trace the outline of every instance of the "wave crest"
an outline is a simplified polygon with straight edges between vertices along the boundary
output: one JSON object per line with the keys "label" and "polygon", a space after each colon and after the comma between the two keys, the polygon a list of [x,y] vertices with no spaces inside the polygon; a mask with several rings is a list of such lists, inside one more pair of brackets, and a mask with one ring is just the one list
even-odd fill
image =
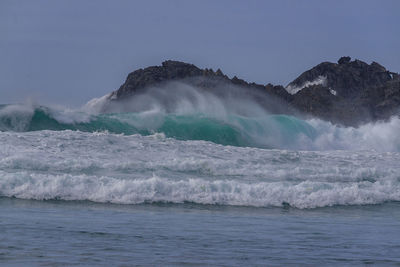
{"label": "wave crest", "polygon": [[0,107],[0,131],[14,131],[21,132],[47,130],[59,131],[66,130],[75,130],[87,132],[104,132],[129,135],[135,134],[150,135],[158,133],[170,138],[181,140],[203,140],[225,145],[302,150],[366,150],[389,151],[400,151],[400,120],[397,116],[386,122],[368,123],[357,128],[351,127],[341,127],[318,119],[302,120],[293,116],[283,115],[244,116],[236,114],[224,114],[224,116],[215,116],[205,113],[170,113],[157,109],[140,112],[100,114],[90,114],[82,110],[57,109],[45,107],[36,107],[25,105],[5,105]]}
{"label": "wave crest", "polygon": [[338,205],[354,205],[377,204],[389,201],[400,201],[400,184],[398,179],[392,178],[373,182],[369,181],[345,183],[331,183],[311,181],[304,181],[299,183],[281,182],[266,182],[250,183],[228,180],[209,181],[202,179],[174,180],[166,179],[154,176],[147,179],[124,180],[107,177],[98,177],[83,175],[56,175],[21,173],[17,174],[6,174],[6,179],[1,179],[0,190],[0,196],[14,197],[26,199],[45,200],[57,199],[62,200],[85,200],[102,203],[133,204],[165,202],[166,203],[178,203],[191,202],[199,204],[210,204],[244,206],[264,207],[273,206],[279,207],[287,205],[301,209],[323,207]]}

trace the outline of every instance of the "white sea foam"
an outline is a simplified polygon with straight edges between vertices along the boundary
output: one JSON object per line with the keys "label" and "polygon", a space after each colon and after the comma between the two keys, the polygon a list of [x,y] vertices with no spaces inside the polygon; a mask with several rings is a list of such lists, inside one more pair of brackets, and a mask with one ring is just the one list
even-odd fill
{"label": "white sea foam", "polygon": [[400,201],[400,184],[398,179],[385,179],[381,181],[373,182],[368,181],[344,183],[333,183],[305,181],[297,183],[285,182],[266,182],[250,183],[228,180],[219,180],[209,181],[202,179],[190,179],[174,180],[156,177],[150,177],[146,179],[117,179],[103,176],[71,175],[66,174],[60,175],[36,174],[21,172],[9,174],[0,172],[1,177],[0,184],[0,192],[2,196],[42,200],[54,199],[71,200],[87,200],[97,202],[104,202],[124,204],[132,204],[162,202],[170,202],[175,203],[192,202],[202,204],[210,204],[252,206],[258,207],[290,205],[299,208],[312,208],[339,205],[354,205],[377,204],[389,201]]}
{"label": "white sea foam", "polygon": [[35,199],[85,200],[126,204],[133,204],[149,202],[166,202],[181,203],[187,201],[202,204],[238,205],[255,206],[280,206],[286,203],[298,208],[311,208],[338,205],[378,204],[387,201],[400,201],[400,156],[399,152],[353,151],[303,151],[271,150],[223,146],[203,141],[177,141],[158,134],[151,136],[132,135],[128,136],[103,133],[89,133],[70,131],[41,131],[24,133],[0,132],[0,196]]}
{"label": "white sea foam", "polygon": [[[242,147],[224,146],[204,141],[180,141],[166,137],[164,133],[156,133],[152,136],[111,134],[107,132],[52,131],[22,132],[0,132],[0,196],[37,199],[85,200],[126,204],[154,202],[166,202],[181,203],[187,201],[203,204],[262,206],[281,206],[287,204],[299,208],[311,208],[338,205],[378,204],[387,201],[400,201],[400,135],[400,118],[394,117],[389,121],[366,124],[358,128],[336,126],[317,119],[308,120],[301,123],[312,125],[312,134],[290,135],[291,131],[304,124],[292,123],[296,118],[288,118],[280,123],[270,121],[268,115],[257,106],[245,101],[236,104],[233,99],[225,102],[207,94],[201,95],[189,88],[185,90],[187,97],[170,101],[179,101],[171,106],[176,115],[201,112],[214,119],[229,123],[261,144],[273,145],[276,150]],[[107,117],[148,129],[154,129],[162,123],[167,113],[167,105],[158,104],[159,98],[151,98],[147,95],[136,99],[138,106],[141,100],[146,107],[141,113],[111,115]],[[89,111],[51,108],[42,109],[51,117],[63,123],[89,122],[105,100],[106,96],[86,107]],[[35,111],[35,107],[28,105],[11,105],[0,108],[0,118],[6,118],[8,125],[19,131],[24,131]]]}
{"label": "white sea foam", "polygon": [[317,130],[318,134],[315,140],[313,140],[310,146],[318,150],[336,149],[353,150],[364,150],[373,149],[379,151],[400,151],[400,135],[398,134],[400,131],[400,117],[394,116],[388,121],[384,121],[365,124],[357,128],[349,127],[339,127],[331,124],[331,123],[316,119],[306,121]]}

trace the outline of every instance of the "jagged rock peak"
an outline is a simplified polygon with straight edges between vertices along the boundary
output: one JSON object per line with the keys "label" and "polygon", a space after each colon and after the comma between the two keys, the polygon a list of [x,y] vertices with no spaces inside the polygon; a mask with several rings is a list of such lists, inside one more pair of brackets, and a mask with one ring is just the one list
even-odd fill
{"label": "jagged rock peak", "polygon": [[342,57],[338,60],[338,64],[329,62],[324,62],[303,73],[286,87],[289,92],[293,94],[308,86],[317,85],[322,85],[335,91],[342,96],[352,96],[361,93],[365,88],[373,86],[376,87],[383,86],[384,84],[392,79],[392,75],[382,66],[375,62],[369,64],[357,59],[352,62],[350,57]]}
{"label": "jagged rock peak", "polygon": [[129,74],[124,84],[116,91],[109,95],[109,99],[113,101],[123,100],[133,96],[138,92],[150,87],[169,81],[179,80],[203,90],[218,94],[223,97],[223,90],[218,91],[220,87],[239,86],[259,104],[272,113],[289,113],[296,110],[304,114],[314,116],[340,124],[356,126],[362,123],[389,118],[400,110],[400,75],[389,71],[377,62],[369,64],[357,59],[352,61],[351,57],[347,56],[339,59],[337,63],[323,62],[303,73],[286,87],[269,84],[263,85],[247,82],[235,76],[231,79],[219,69],[215,72],[211,68],[201,69],[192,64],[170,60],[162,62],[161,66],[153,66],[137,70]]}
{"label": "jagged rock peak", "polygon": [[162,61],[161,66],[167,69],[200,69],[195,66],[195,65],[179,61],[171,60],[167,60],[163,62]]}
{"label": "jagged rock peak", "polygon": [[182,62],[178,61],[169,60],[162,62],[162,66],[154,66],[148,67],[144,69],[139,69],[129,74],[124,84],[116,91],[112,95],[112,97],[117,98],[123,97],[131,95],[138,90],[142,89],[146,87],[151,86],[164,81],[183,79],[187,77],[199,76],[203,75],[203,71],[199,68],[192,64]]}
{"label": "jagged rock peak", "polygon": [[[110,98],[115,99],[121,99],[132,96],[136,92],[145,88],[151,86],[164,82],[176,80],[186,80],[193,78],[197,79],[196,81],[192,81],[193,85],[207,88],[216,87],[217,82],[224,82],[236,85],[261,89],[266,89],[263,85],[252,83],[250,84],[243,80],[236,77],[236,76],[231,79],[227,76],[218,68],[216,72],[211,68],[200,69],[196,65],[178,61],[169,60],[162,62],[161,66],[153,66],[143,69],[139,69],[129,74],[124,84],[116,91],[111,94]],[[288,93],[286,92],[281,92],[282,96]]]}
{"label": "jagged rock peak", "polygon": [[338,61],[338,64],[342,64],[349,63],[351,61],[351,57],[347,56],[343,56],[345,57],[341,57]]}

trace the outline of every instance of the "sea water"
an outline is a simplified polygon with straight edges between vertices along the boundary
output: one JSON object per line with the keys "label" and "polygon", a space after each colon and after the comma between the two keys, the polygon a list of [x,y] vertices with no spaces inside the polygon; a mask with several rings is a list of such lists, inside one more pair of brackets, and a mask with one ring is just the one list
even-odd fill
{"label": "sea water", "polygon": [[0,109],[0,265],[105,265],[223,265],[227,266],[305,264],[361,265],[369,263],[400,264],[400,154],[399,119],[365,125],[358,128],[336,126],[317,119],[306,120],[285,115],[246,116],[231,113],[221,118],[203,112],[189,113],[141,112],[95,114],[85,112],[26,105],[2,105]]}

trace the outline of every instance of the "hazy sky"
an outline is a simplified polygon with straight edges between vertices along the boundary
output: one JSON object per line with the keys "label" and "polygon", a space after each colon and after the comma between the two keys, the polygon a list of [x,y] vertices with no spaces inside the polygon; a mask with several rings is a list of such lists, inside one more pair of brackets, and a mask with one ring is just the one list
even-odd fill
{"label": "hazy sky", "polygon": [[189,62],[201,67],[220,68],[231,77],[235,75],[249,81],[261,83],[287,84],[304,71],[323,61],[336,61],[340,56],[347,55],[369,62],[376,61],[393,71],[400,72],[400,1],[367,0],[351,1],[282,1],[219,1],[215,0],[209,1],[151,1],[47,0],[0,0],[0,103],[21,102],[30,97],[41,103],[54,103],[79,106],[92,98],[101,96],[118,88],[124,81],[128,73],[138,68],[161,64],[163,60],[171,59]]}

